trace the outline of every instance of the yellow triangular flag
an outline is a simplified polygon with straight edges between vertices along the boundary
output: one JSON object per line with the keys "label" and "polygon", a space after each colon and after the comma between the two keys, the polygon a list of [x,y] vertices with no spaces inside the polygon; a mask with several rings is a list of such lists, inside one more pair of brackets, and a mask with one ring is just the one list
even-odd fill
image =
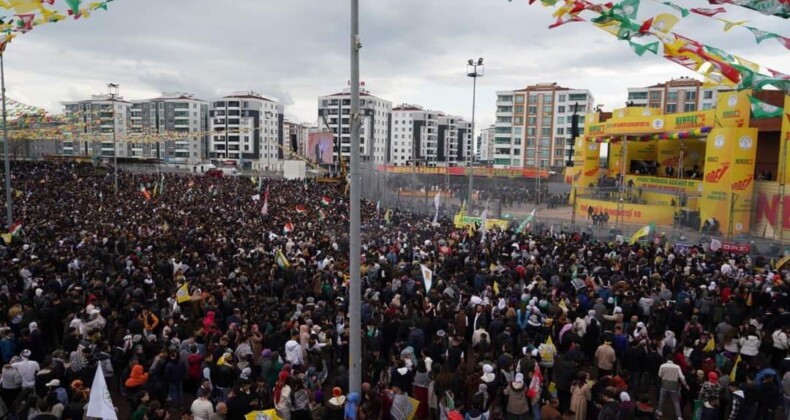
{"label": "yellow triangular flag", "polygon": [[176,299],[178,304],[185,302],[190,301],[191,298],[189,294],[188,285],[190,283],[185,283],[177,290],[176,295]]}
{"label": "yellow triangular flag", "polygon": [[715,339],[713,338],[711,338],[707,343],[705,347],[703,348],[703,352],[711,352],[715,351]]}
{"label": "yellow triangular flag", "polygon": [[737,367],[741,360],[741,356],[739,355],[738,355],[734,365],[729,375],[729,378],[731,383],[735,383],[736,379]]}
{"label": "yellow triangular flag", "polygon": [[0,236],[5,243],[6,245],[10,245],[12,240],[12,234],[8,233],[6,234],[1,234]]}
{"label": "yellow triangular flag", "polygon": [[547,346],[554,346],[553,341],[550,335],[549,335],[546,340],[545,343]]}
{"label": "yellow triangular flag", "polygon": [[558,305],[563,311],[564,312],[568,312],[568,309],[566,305],[564,300],[562,299],[560,299],[560,301]]}

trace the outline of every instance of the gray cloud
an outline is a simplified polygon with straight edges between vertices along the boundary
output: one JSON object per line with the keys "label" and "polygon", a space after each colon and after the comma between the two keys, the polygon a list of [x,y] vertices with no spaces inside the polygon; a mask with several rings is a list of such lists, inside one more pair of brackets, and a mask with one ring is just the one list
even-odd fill
{"label": "gray cloud", "polygon": [[[222,1],[194,0],[119,0],[112,3],[108,12],[98,11],[89,20],[44,26],[18,38],[9,48],[6,63],[9,95],[28,103],[59,111],[61,101],[83,98],[103,91],[107,81],[119,83],[125,98],[140,98],[157,95],[162,91],[187,91],[207,100],[237,90],[253,89],[282,101],[290,118],[307,122],[316,121],[316,97],[345,88],[349,77],[349,13],[347,0],[244,0]],[[465,76],[465,60],[479,55],[486,58],[486,76],[479,80],[477,117],[480,124],[492,123],[496,90],[520,88],[533,83],[555,81],[564,86],[590,89],[598,101],[610,109],[626,101],[626,88],[694,74],[657,56],[636,57],[627,44],[586,23],[573,23],[549,31],[552,10],[518,0],[367,0],[362,2],[362,76],[371,92],[396,102],[410,102],[468,117],[471,113],[471,80]],[[724,34],[720,22],[691,14],[679,23],[676,31],[785,72],[790,72],[790,54],[774,40],[768,40],[757,46],[749,30],[737,27]],[[729,12],[721,16],[730,20],[750,20],[754,26],[787,35],[786,20],[764,16],[738,7],[726,6]],[[651,0],[644,0],[639,15],[643,19],[658,13],[676,13],[671,9]],[[706,7],[706,3],[693,0],[675,0],[684,7]]]}

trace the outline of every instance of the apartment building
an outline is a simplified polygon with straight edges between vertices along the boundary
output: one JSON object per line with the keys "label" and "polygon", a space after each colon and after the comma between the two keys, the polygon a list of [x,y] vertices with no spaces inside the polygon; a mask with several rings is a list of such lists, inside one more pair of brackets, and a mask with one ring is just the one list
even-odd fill
{"label": "apartment building", "polygon": [[482,163],[493,164],[495,131],[495,124],[480,130],[477,139],[477,147],[476,159]]}
{"label": "apartment building", "polygon": [[553,83],[541,83],[518,90],[497,92],[496,113],[493,144],[493,163],[495,167],[515,167],[548,169],[552,167],[558,168],[564,166],[571,152],[571,123],[575,105],[579,116],[580,134],[583,134],[584,114],[594,109],[594,98],[589,90],[565,88]]}
{"label": "apartment building", "polygon": [[396,166],[405,166],[410,165],[436,167],[455,166],[464,165],[471,153],[471,123],[458,116],[447,115],[439,111],[423,109],[420,105],[402,104],[392,109],[392,139],[388,156],[388,162]]}
{"label": "apartment building", "polygon": [[132,142],[130,146],[130,156],[160,158],[172,163],[198,163],[208,157],[207,141],[208,137],[208,103],[186,93],[172,92],[174,93],[164,93],[158,98],[131,101],[129,126],[130,140],[139,137],[149,141]]}
{"label": "apartment building", "polygon": [[[117,157],[132,157],[132,144],[127,141],[131,119],[131,103],[117,95],[113,97],[106,94],[100,95],[92,95],[90,99],[74,101],[63,102],[65,118],[71,128],[65,137],[62,152],[67,155],[84,155],[88,156],[110,158],[114,156],[117,147]],[[112,140],[115,132],[116,142]]]}
{"label": "apartment building", "polygon": [[719,93],[730,89],[726,87],[716,86],[706,87],[698,80],[688,77],[682,77],[650,86],[635,88],[628,88],[628,97],[627,106],[659,108],[665,113],[691,112],[701,110],[709,110],[715,107]]}
{"label": "apartment building", "polygon": [[[388,160],[388,149],[391,140],[392,114],[392,103],[387,100],[373,95],[363,87],[360,87],[360,115],[361,119],[360,134],[360,156],[363,161],[372,162],[376,164],[385,164]],[[340,152],[346,162],[350,159],[351,140],[350,135],[351,126],[350,121],[351,102],[350,89],[346,89],[341,92],[319,97],[318,101],[318,109],[319,127],[324,128],[328,126],[340,139]],[[333,155],[336,164],[338,142],[336,141],[334,146]]]}
{"label": "apartment building", "polygon": [[298,123],[285,119],[284,124],[284,136],[285,142],[284,146],[286,157],[293,155],[304,156],[307,145],[309,132],[311,128],[310,125],[303,123]]}
{"label": "apartment building", "polygon": [[253,91],[243,91],[234,93],[212,102],[209,114],[209,126],[211,133],[209,144],[209,154],[211,159],[233,162],[241,168],[257,170],[274,171],[279,170],[285,157],[284,142],[284,121],[283,106],[276,101]]}

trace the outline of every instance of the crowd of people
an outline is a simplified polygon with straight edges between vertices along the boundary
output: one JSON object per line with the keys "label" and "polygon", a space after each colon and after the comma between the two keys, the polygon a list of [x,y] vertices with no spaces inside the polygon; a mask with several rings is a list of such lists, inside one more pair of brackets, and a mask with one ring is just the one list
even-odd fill
{"label": "crowd of people", "polygon": [[[692,247],[678,252],[661,237],[641,244],[599,242],[574,232],[537,232],[461,227],[365,202],[362,209],[362,331],[348,330],[348,200],[343,185],[300,181],[120,173],[119,192],[114,191],[111,172],[88,164],[15,162],[12,180],[16,225],[0,249],[0,355],[3,364],[0,389],[5,415],[15,419],[84,419],[97,369],[101,369],[120,418],[212,420],[277,417],[288,420],[453,419],[613,419],[697,418],[708,420],[772,419],[790,406],[788,275],[765,261]],[[362,390],[348,390],[349,336],[362,334]]]}

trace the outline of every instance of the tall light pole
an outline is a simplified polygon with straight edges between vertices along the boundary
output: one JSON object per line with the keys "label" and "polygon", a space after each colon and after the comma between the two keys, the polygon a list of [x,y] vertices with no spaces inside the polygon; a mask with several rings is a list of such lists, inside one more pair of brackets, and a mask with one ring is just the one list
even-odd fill
{"label": "tall light pole", "polygon": [[[471,133],[470,139],[474,139],[475,117],[476,95],[476,81],[478,77],[483,77],[484,73],[483,58],[478,58],[478,60],[469,59],[467,63],[467,76],[473,78],[473,93],[472,110]],[[471,149],[468,154],[468,168],[469,172],[468,193],[468,198],[467,215],[471,214],[471,210],[473,201],[472,197],[473,187],[473,156]]]}
{"label": "tall light pole", "polygon": [[114,189],[116,196],[118,193],[118,174],[117,151],[117,137],[116,133],[117,131],[116,122],[115,99],[119,91],[119,85],[114,83],[109,83],[107,86],[109,95],[111,99],[112,113],[112,124],[113,154],[114,176]]}
{"label": "tall light pole", "polygon": [[10,230],[13,224],[13,206],[11,188],[11,177],[9,152],[10,146],[8,135],[7,124],[6,97],[6,92],[4,80],[4,55],[2,51],[0,51],[0,88],[2,91],[2,115],[3,129],[4,151],[4,165],[6,200],[6,230]]}
{"label": "tall light pole", "polygon": [[361,392],[361,379],[362,375],[361,360],[361,280],[360,269],[361,257],[360,224],[360,209],[361,205],[360,194],[360,117],[359,66],[359,51],[362,47],[359,35],[359,0],[351,0],[351,37],[350,41],[351,105],[350,123],[351,127],[350,198],[349,263],[350,267],[349,310],[350,337],[349,342],[349,392]]}

